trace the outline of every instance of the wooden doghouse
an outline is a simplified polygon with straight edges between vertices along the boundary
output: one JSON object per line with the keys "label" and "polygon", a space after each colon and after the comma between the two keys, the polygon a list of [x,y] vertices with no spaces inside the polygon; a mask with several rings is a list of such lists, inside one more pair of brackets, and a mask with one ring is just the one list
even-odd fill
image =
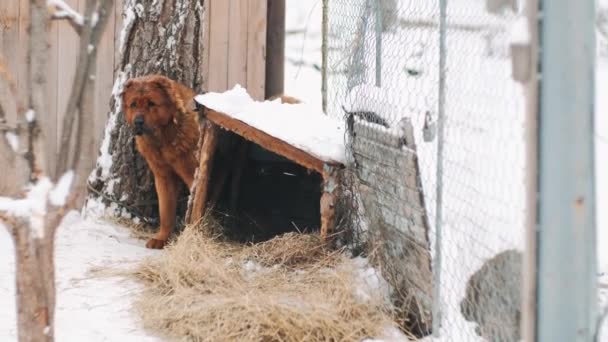
{"label": "wooden doghouse", "polygon": [[[297,145],[283,131],[283,138],[277,133],[277,123],[268,128],[262,123],[253,124],[224,112],[201,105],[200,111],[203,135],[200,151],[200,165],[187,219],[192,223],[200,219],[210,207],[216,207],[221,198],[230,205],[223,205],[230,210],[230,215],[239,215],[237,205],[241,192],[247,189],[255,193],[246,194],[249,199],[259,196],[261,205],[271,206],[268,211],[290,210],[283,202],[288,201],[294,206],[305,206],[309,208],[317,208],[317,221],[316,228],[320,228],[320,234],[325,239],[331,236],[335,226],[336,208],[335,204],[339,194],[339,175],[343,165],[342,159],[313,152],[326,148],[320,144],[309,143],[314,147]],[[281,167],[278,171],[295,177],[298,169],[305,170],[308,175],[306,186],[292,190],[293,194],[288,193],[280,201],[263,200],[265,188],[249,186],[243,182],[256,182],[255,176],[245,177],[248,181],[243,181],[243,169],[245,163],[252,163],[247,150],[268,151],[275,155],[274,159],[284,161],[278,163]],[[321,135],[322,140],[323,129],[311,125],[307,127],[297,127],[305,141],[306,135]],[[330,137],[334,147],[342,143],[343,131],[339,130],[340,122],[327,119],[321,123],[328,122],[337,126],[335,136]],[[287,119],[278,124],[287,131],[293,130],[296,123]],[[292,199],[297,198],[307,191],[309,201],[301,202]],[[279,212],[279,224],[287,225],[286,216]],[[313,113],[317,119],[324,113]],[[247,149],[247,143],[254,144],[251,148]],[[311,200],[317,201],[316,206],[311,204]],[[282,188],[284,194],[291,190]],[[275,105],[282,106],[277,99]],[[251,104],[264,104],[258,101]],[[324,130],[332,134],[333,130]],[[296,109],[294,106],[286,109]],[[245,94],[244,89],[239,88]],[[217,156],[223,153],[223,157]]]}

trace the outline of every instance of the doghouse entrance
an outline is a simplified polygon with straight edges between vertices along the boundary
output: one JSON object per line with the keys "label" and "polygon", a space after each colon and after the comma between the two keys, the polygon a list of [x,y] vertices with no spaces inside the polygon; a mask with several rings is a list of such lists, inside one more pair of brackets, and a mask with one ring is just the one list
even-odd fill
{"label": "doghouse entrance", "polygon": [[307,169],[254,143],[250,142],[235,134],[224,131],[218,143],[228,142],[230,148],[217,152],[212,179],[212,183],[220,182],[225,184],[216,196],[217,200],[214,204],[214,211],[224,225],[226,236],[234,240],[245,242],[251,241],[256,242],[263,241],[289,231],[308,232],[320,231],[320,203],[322,183],[322,176]]}

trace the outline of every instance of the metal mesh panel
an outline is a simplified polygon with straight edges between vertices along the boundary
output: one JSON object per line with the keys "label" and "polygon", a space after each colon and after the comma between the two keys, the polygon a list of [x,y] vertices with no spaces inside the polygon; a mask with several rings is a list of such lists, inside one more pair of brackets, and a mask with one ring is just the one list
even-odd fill
{"label": "metal mesh panel", "polygon": [[[395,289],[394,300],[403,311],[404,326],[416,335],[428,335],[435,328],[435,338],[450,341],[470,340],[517,341],[519,335],[521,250],[523,246],[525,201],[524,104],[523,88],[511,77],[510,38],[520,16],[515,2],[508,0],[449,0],[442,20],[441,1],[416,0],[330,0],[327,4],[327,106],[328,114],[347,118],[350,127],[347,139],[353,157],[347,169],[355,175],[353,185],[361,203],[358,228],[365,231],[377,262]],[[437,130],[440,117],[444,129]],[[445,32],[440,29],[440,22],[445,22]]]}

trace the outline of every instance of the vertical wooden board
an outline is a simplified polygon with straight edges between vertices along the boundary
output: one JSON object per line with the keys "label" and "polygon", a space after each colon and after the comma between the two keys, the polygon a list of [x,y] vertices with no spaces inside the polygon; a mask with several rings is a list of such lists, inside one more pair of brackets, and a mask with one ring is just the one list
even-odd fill
{"label": "vertical wooden board", "polygon": [[204,92],[209,90],[210,58],[210,27],[211,29],[210,20],[210,0],[204,1],[204,2],[203,27],[202,37],[203,41],[203,58],[202,62],[203,64],[202,68],[203,88]]}
{"label": "vertical wooden board", "polygon": [[230,3],[228,43],[228,76],[227,85],[228,89],[232,88],[237,84],[247,88],[247,61],[248,17],[248,0],[229,0]]}
{"label": "vertical wooden board", "polygon": [[97,151],[102,138],[103,133],[109,108],[109,102],[113,86],[115,47],[114,49],[115,15],[110,15],[107,22],[104,33],[97,48],[97,59],[95,77],[96,77],[95,88],[94,123],[90,123],[93,125],[93,133],[95,136],[95,151]]}
{"label": "vertical wooden board", "polygon": [[57,86],[58,74],[59,74],[58,43],[59,38],[58,33],[59,25],[63,24],[56,21],[52,21],[49,30],[48,42],[49,44],[48,56],[47,83],[46,91],[47,97],[47,112],[41,122],[44,128],[46,142],[47,164],[50,170],[54,170],[56,160],[55,156],[57,152],[57,132],[58,94],[59,90]]}
{"label": "vertical wooden board", "polygon": [[[75,72],[75,66],[77,61],[79,46],[78,36],[67,22],[60,22],[58,29],[59,40],[57,45],[58,49],[58,74],[57,83],[58,95],[57,106],[58,110],[57,119],[57,137],[56,142],[58,145],[61,134],[63,119],[69,98]],[[79,11],[79,0],[66,0],[65,2],[74,9]]]}
{"label": "vertical wooden board", "polygon": [[208,0],[210,12],[209,15],[210,38],[209,49],[209,76],[208,91],[226,91],[228,84],[228,61],[230,58],[228,49],[229,43],[229,26],[230,1],[222,0]]}
{"label": "vertical wooden board", "polygon": [[17,86],[19,99],[24,106],[28,103],[26,101],[28,97],[27,86],[28,77],[27,62],[27,54],[29,42],[29,36],[28,29],[30,13],[29,12],[30,8],[29,1],[25,0],[18,1],[20,5],[19,14],[19,22],[18,27],[19,33],[17,46],[15,47],[16,53],[16,63],[14,73],[15,81]]}
{"label": "vertical wooden board", "polygon": [[123,19],[123,0],[116,0],[114,6],[114,28],[113,26],[114,34],[114,55],[113,59],[114,69],[114,78],[116,78],[118,70],[120,67],[120,50],[119,52],[120,36],[122,31]]}
{"label": "vertical wooden board", "polygon": [[248,10],[249,14],[248,25],[247,54],[247,88],[249,93],[254,99],[263,100],[265,93],[265,72],[266,56],[267,0],[248,0]]}
{"label": "vertical wooden board", "polygon": [[[19,75],[18,71],[23,62],[19,55],[19,48],[20,44],[19,39],[19,27],[20,5],[20,1],[16,0],[10,1],[0,1],[0,53],[7,65],[8,70],[11,74],[11,76],[15,82],[18,82]],[[13,122],[17,119],[13,116],[13,111],[9,111],[7,119],[9,122]]]}

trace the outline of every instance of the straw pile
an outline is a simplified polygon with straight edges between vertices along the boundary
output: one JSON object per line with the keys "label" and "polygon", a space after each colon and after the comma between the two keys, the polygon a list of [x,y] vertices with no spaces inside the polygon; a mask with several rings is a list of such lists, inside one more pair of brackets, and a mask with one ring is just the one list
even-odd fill
{"label": "straw pile", "polygon": [[146,328],[175,340],[200,341],[360,341],[367,337],[380,336],[386,327],[393,326],[391,307],[381,295],[358,296],[356,272],[348,257],[341,253],[326,249],[315,235],[287,234],[264,243],[247,246],[231,244],[213,236],[219,229],[215,223],[204,220],[200,224],[186,228],[176,241],[161,255],[145,260],[136,271],[135,276],[145,284],[144,290],[136,301],[136,307]]}

